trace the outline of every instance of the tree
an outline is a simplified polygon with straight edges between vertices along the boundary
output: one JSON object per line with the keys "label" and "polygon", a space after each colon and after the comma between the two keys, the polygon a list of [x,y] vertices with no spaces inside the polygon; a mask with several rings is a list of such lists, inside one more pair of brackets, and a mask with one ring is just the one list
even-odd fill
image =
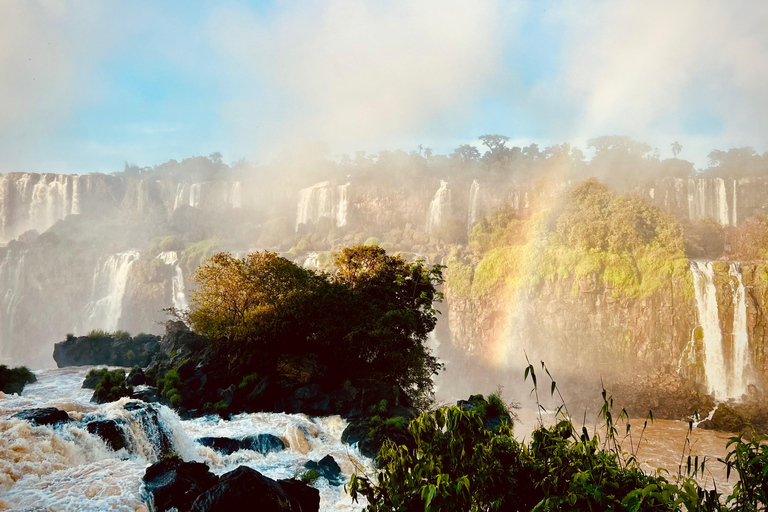
{"label": "tree", "polygon": [[209,155],[209,159],[215,164],[221,164],[222,162],[223,155],[219,152],[215,152]]}
{"label": "tree", "polygon": [[480,158],[480,153],[476,147],[468,144],[464,144],[456,148],[453,152],[451,156],[454,158],[459,159],[461,162],[466,163],[476,161]]}
{"label": "tree", "polygon": [[505,144],[509,141],[509,137],[501,135],[483,135],[479,137],[479,138],[485,146],[489,148],[491,155],[498,155],[503,153],[506,148]]}
{"label": "tree", "polygon": [[677,141],[675,141],[675,142],[671,144],[673,154],[675,158],[677,158],[682,149],[682,145]]}

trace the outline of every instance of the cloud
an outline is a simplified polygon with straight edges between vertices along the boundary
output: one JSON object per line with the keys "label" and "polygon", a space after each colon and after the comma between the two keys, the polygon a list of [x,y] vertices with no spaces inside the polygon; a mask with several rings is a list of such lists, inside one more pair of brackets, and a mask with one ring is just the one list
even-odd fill
{"label": "cloud", "polygon": [[[232,10],[219,12],[210,26],[215,47],[233,64],[235,71],[228,76],[240,90],[226,110],[231,125],[251,138],[266,138],[274,142],[285,138],[322,140],[334,147],[360,148],[372,142],[397,141],[443,116],[453,119],[467,115],[475,95],[494,75],[501,57],[499,8],[493,0],[466,2],[458,0],[395,0],[390,2],[339,0],[322,2],[279,2],[274,10],[263,16],[250,11]],[[280,124],[268,126],[264,118],[269,111]],[[266,83],[259,91],[244,84]],[[510,32],[515,26],[504,26]]]}
{"label": "cloud", "polygon": [[697,129],[685,121],[704,113],[712,122],[700,122],[698,128],[723,140],[765,145],[765,135],[768,131],[768,33],[768,3],[760,0],[738,0],[718,2],[646,0],[617,0],[601,1],[585,0],[575,2],[551,15],[549,21],[560,27],[563,35],[563,69],[557,84],[564,89],[566,96],[582,113],[573,134],[587,137],[608,133],[627,133],[640,136],[658,133],[676,134]]}

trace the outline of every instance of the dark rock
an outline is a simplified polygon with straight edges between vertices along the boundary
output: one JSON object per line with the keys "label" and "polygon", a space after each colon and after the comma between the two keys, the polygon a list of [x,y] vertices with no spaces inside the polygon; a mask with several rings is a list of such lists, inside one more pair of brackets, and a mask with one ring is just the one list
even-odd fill
{"label": "dark rock", "polygon": [[140,425],[153,449],[156,459],[160,459],[165,456],[173,453],[172,435],[159,420],[159,410],[157,405],[140,402],[129,402],[122,407],[131,413],[132,419]]}
{"label": "dark rock", "polygon": [[313,469],[318,471],[322,476],[326,478],[331,485],[340,485],[342,481],[341,472],[341,468],[331,455],[327,455],[318,462],[310,460],[304,465],[308,469]]}
{"label": "dark rock", "polygon": [[286,448],[284,442],[276,436],[269,434],[259,434],[241,439],[235,439],[220,437],[205,437],[197,439],[197,442],[203,445],[225,454],[230,454],[240,450],[252,450],[262,454],[266,454],[270,452],[280,451]]}
{"label": "dark rock", "polygon": [[698,428],[710,430],[718,430],[737,433],[747,431],[751,425],[749,416],[743,414],[734,407],[721,403],[717,407],[711,419],[704,420],[699,423]]}
{"label": "dark rock", "polygon": [[29,421],[37,425],[55,425],[61,423],[67,423],[73,421],[66,412],[52,407],[42,408],[26,410],[18,413],[12,417]]}
{"label": "dark rock", "polygon": [[123,431],[115,420],[97,420],[87,423],[86,428],[89,433],[96,435],[102,439],[114,452],[126,447]]}
{"label": "dark rock", "polygon": [[158,390],[154,387],[148,387],[141,390],[137,390],[132,393],[131,397],[132,399],[141,400],[148,403],[155,403],[159,401]]}
{"label": "dark rock", "polygon": [[174,508],[181,511],[189,510],[196,498],[218,483],[218,478],[210,472],[208,466],[202,463],[192,462],[185,462],[177,457],[170,456],[152,465],[147,469],[143,478],[146,490],[153,496],[155,511],[161,512]]}
{"label": "dark rock", "polygon": [[301,412],[313,416],[322,416],[330,414],[331,410],[330,397],[328,394],[322,394],[309,401],[305,402]]}
{"label": "dark rock", "polygon": [[126,381],[128,385],[133,386],[144,385],[146,382],[146,378],[144,373],[142,369],[138,367],[134,367],[129,373]]}
{"label": "dark rock", "polygon": [[291,510],[305,512],[319,512],[320,497],[319,490],[312,487],[300,481],[294,479],[286,480],[279,480],[278,483],[285,493],[289,496],[291,503]]}
{"label": "dark rock", "polygon": [[183,359],[202,350],[207,344],[206,338],[191,331],[184,322],[169,320],[165,326],[165,334],[160,342],[160,351],[167,356],[174,354],[175,357]]}
{"label": "dark rock", "polygon": [[191,512],[248,512],[252,511],[267,512],[277,512],[296,511],[292,506],[291,499],[277,482],[246,466],[242,466],[224,475],[220,478],[218,483],[202,494],[192,503]]}
{"label": "dark rock", "polygon": [[21,394],[25,386],[36,381],[35,375],[26,367],[21,367],[9,368],[5,365],[0,365],[0,391],[7,394]]}
{"label": "dark rock", "polygon": [[311,399],[315,397],[319,394],[320,390],[320,386],[316,384],[313,384],[308,386],[302,387],[295,391],[294,396],[297,400],[307,400]]}
{"label": "dark rock", "polygon": [[118,338],[107,334],[102,336],[88,336],[72,337],[62,342],[55,344],[53,356],[59,368],[71,366],[100,365],[120,366],[131,367],[135,365],[143,367],[149,365],[154,355],[159,352],[159,336],[143,335],[132,338]]}

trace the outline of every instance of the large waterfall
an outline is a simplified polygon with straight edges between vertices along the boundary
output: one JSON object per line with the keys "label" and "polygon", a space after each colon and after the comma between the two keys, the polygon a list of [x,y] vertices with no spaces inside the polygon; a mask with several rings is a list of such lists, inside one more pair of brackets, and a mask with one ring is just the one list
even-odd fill
{"label": "large waterfall", "polygon": [[723,226],[736,225],[737,216],[736,211],[736,182],[733,182],[732,205],[728,205],[728,195],[724,178],[689,178],[688,183],[688,215],[691,220],[703,218],[710,218],[717,221]]}
{"label": "large waterfall", "polygon": [[479,194],[480,186],[477,180],[473,180],[470,190],[469,198],[468,221],[468,226],[471,231],[473,225],[477,222],[479,214]]}
{"label": "large waterfall", "polygon": [[18,255],[12,251],[7,251],[6,256],[0,264],[0,362],[10,364],[12,338],[15,332],[16,310],[24,292],[24,254]]}
{"label": "large waterfall", "polygon": [[322,218],[326,218],[332,220],[338,228],[347,225],[349,183],[340,186],[336,186],[327,181],[300,190],[296,222],[296,231],[301,224],[316,223]]}
{"label": "large waterfall", "polygon": [[85,329],[102,329],[108,331],[114,331],[118,329],[122,315],[123,301],[132,265],[139,256],[138,251],[128,251],[113,255],[98,264],[94,273],[92,292],[93,299],[86,307],[86,322]]}
{"label": "large waterfall", "polygon": [[173,273],[172,282],[172,297],[173,307],[179,311],[188,309],[188,301],[186,295],[183,272],[179,263],[178,255],[176,251],[167,251],[159,254],[158,258],[168,265],[172,266]]}
{"label": "large waterfall", "polygon": [[441,225],[444,215],[444,211],[450,203],[451,195],[447,181],[441,180],[440,186],[430,204],[426,224],[425,231],[430,234]]}
{"label": "large waterfall", "polygon": [[[715,282],[715,273],[712,262],[691,261],[691,269],[694,280],[695,296],[704,348],[704,369],[709,392],[719,399],[737,398],[746,392],[749,367],[749,339],[747,329],[747,316],[745,291],[739,265],[735,263],[730,263],[729,272],[732,292],[733,320],[729,346],[731,350],[726,350],[726,340],[721,328]],[[730,356],[726,363],[726,353]]]}

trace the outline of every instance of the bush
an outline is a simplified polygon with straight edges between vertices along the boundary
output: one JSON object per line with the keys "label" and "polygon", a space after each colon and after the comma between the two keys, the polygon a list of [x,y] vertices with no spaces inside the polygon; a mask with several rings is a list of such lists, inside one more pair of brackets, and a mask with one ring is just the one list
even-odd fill
{"label": "bush", "polygon": [[124,370],[119,369],[111,371],[104,371],[101,379],[97,385],[91,401],[98,403],[105,403],[115,401],[122,397],[129,396],[133,393],[133,387],[126,384],[126,376]]}
{"label": "bush", "polygon": [[37,380],[34,374],[25,366],[10,368],[5,365],[0,365],[0,391],[9,394],[21,394],[26,385],[35,382]]}

